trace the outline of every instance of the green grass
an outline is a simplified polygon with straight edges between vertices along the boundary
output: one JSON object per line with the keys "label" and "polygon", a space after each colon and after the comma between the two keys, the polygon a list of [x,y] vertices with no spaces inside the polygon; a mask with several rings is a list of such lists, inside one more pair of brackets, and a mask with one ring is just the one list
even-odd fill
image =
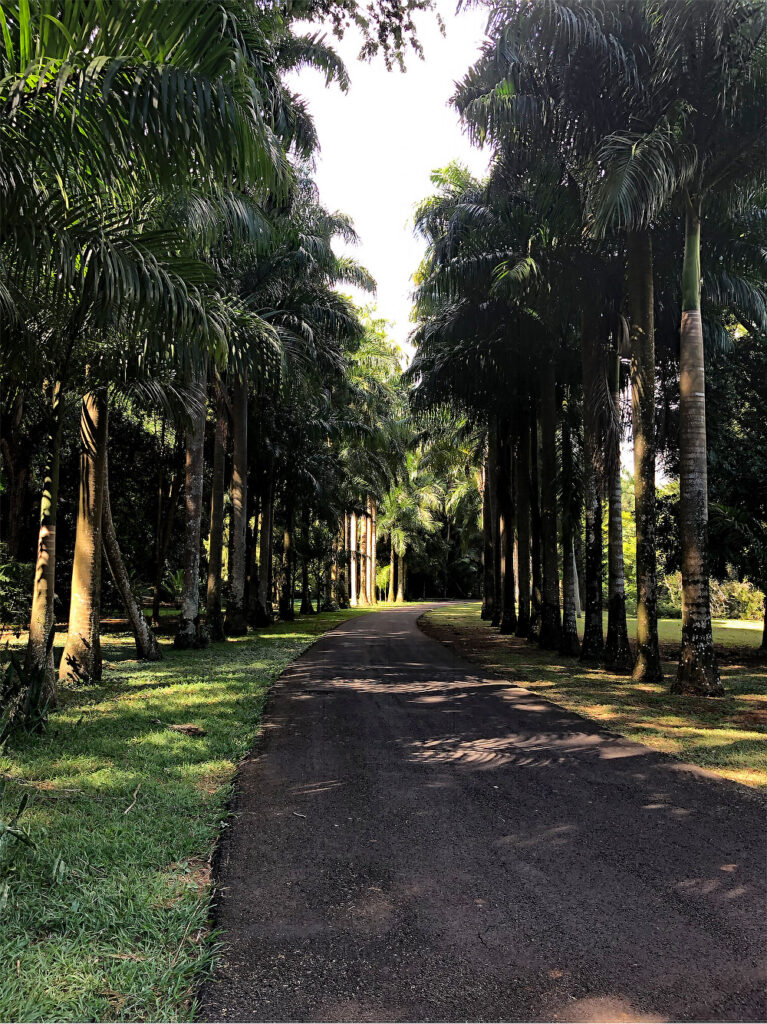
{"label": "green grass", "polygon": [[[664,662],[666,684],[640,684],[597,668],[587,668],[574,659],[564,659],[512,637],[502,636],[479,618],[479,604],[474,602],[437,609],[424,616],[427,631],[498,675],[510,679],[618,733],[752,787],[767,789],[767,663],[754,657],[761,638],[761,623],[722,621],[715,623],[714,634],[721,656],[721,675],[728,694],[721,699],[674,696],[668,690],[676,666],[670,661]],[[681,625],[678,620],[661,620],[659,631],[663,645],[679,644]],[[636,625],[629,620],[630,635]]]}
{"label": "green grass", "polygon": [[[274,627],[197,652],[177,652],[164,643],[165,661],[151,665],[135,661],[132,639],[118,634],[104,638],[104,678],[101,686],[67,691],[44,736],[19,737],[0,756],[0,773],[7,784],[0,819],[7,820],[25,792],[31,799],[22,820],[37,845],[30,852],[14,843],[0,868],[0,892],[7,884],[7,900],[0,912],[0,1021],[189,1020],[197,988],[212,959],[214,945],[208,934],[210,857],[216,839],[227,820],[227,804],[237,764],[253,745],[267,691],[274,678],[322,632],[364,610],[349,612],[329,613]],[[192,724],[206,731],[201,737],[169,730],[170,724]]]}

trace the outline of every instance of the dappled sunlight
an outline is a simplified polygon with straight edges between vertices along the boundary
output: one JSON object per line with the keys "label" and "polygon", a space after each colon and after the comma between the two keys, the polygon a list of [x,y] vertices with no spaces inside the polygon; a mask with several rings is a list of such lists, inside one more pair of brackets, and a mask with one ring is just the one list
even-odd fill
{"label": "dappled sunlight", "polygon": [[571,997],[553,1015],[553,1020],[586,1024],[610,1024],[610,1022],[656,1022],[662,1024],[670,1019],[667,1017],[641,1011],[635,1008],[627,998],[615,995],[589,996],[576,999]]}

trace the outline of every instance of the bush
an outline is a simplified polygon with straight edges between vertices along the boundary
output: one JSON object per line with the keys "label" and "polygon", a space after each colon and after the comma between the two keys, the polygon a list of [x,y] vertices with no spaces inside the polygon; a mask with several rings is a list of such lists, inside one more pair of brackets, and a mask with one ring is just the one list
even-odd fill
{"label": "bush", "polygon": [[[722,581],[711,579],[710,584],[711,613],[714,618],[761,620],[764,613],[764,595],[748,580],[740,581],[734,577],[734,572],[730,569],[730,576]],[[658,584],[658,616],[664,618],[680,618],[682,613],[682,591],[681,572],[676,572],[662,577]]]}
{"label": "bush", "polygon": [[0,543],[0,624],[8,626],[24,627],[28,624],[29,618],[34,577],[34,564],[19,562],[9,556],[7,549],[7,545]]}

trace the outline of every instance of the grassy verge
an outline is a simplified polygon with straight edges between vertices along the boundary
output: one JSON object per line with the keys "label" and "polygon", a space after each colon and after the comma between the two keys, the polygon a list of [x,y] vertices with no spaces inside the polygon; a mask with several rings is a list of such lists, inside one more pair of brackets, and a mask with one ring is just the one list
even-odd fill
{"label": "grassy verge", "polygon": [[[721,673],[728,694],[723,700],[674,696],[667,691],[676,665],[665,661],[666,685],[640,684],[547,652],[512,637],[502,636],[479,618],[479,603],[448,606],[428,613],[421,622],[429,634],[454,647],[458,653],[490,670],[628,737],[749,786],[767,790],[767,664],[755,656],[761,638],[760,623],[715,623],[715,638],[722,655]],[[673,620],[662,621],[660,631],[664,654],[670,654],[678,640],[680,624]]]}
{"label": "grassy verge", "polygon": [[[131,638],[117,635],[104,639],[105,676],[101,686],[67,691],[44,736],[18,738],[0,756],[0,782],[6,782],[0,820],[8,820],[24,793],[31,799],[22,820],[37,845],[33,851],[12,843],[0,868],[0,948],[0,1021],[189,1020],[200,976],[210,965],[213,947],[207,936],[210,856],[218,833],[226,824],[226,808],[237,763],[253,745],[268,688],[275,677],[321,633],[361,611],[322,614],[275,627],[198,652],[178,652],[164,644],[165,661],[152,665],[136,662]],[[199,733],[172,731],[170,725],[193,725]]]}

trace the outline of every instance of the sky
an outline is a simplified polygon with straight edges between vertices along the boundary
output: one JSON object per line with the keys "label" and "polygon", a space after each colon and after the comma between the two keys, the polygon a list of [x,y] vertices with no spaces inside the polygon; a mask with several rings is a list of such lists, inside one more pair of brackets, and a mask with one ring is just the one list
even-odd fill
{"label": "sky", "polygon": [[[483,37],[486,12],[474,9],[455,15],[455,0],[437,0],[436,6],[445,22],[446,36],[441,36],[433,13],[420,15],[418,35],[424,50],[424,61],[409,53],[406,73],[387,70],[380,56],[369,63],[358,62],[359,38],[350,32],[333,44],[344,60],[351,75],[351,86],[346,95],[335,85],[326,87],[320,73],[305,70],[292,76],[291,85],[306,98],[315,121],[321,146],[316,162],[316,179],[324,206],[351,215],[361,241],[351,252],[372,274],[378,285],[375,299],[378,315],[391,322],[390,336],[407,351],[413,273],[422,257],[425,245],[412,234],[413,206],[431,192],[430,172],[457,158],[479,176],[487,170],[489,153],[471,147],[461,129],[456,111],[448,105],[455,83],[475,60]],[[371,302],[365,293],[353,292],[357,302]]]}

